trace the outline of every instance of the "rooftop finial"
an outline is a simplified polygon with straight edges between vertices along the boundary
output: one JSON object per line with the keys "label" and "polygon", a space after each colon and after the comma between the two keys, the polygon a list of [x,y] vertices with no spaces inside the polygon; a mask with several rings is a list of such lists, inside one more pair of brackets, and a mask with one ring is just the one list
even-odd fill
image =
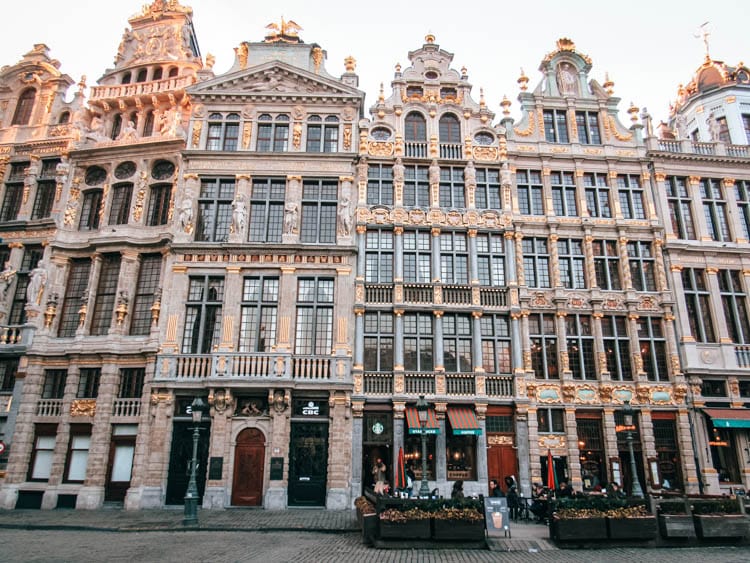
{"label": "rooftop finial", "polygon": [[702,38],[705,48],[705,56],[706,60],[710,60],[709,49],[709,44],[708,37],[710,36],[711,32],[709,25],[710,21],[706,21],[698,27],[697,32],[693,34],[695,38]]}

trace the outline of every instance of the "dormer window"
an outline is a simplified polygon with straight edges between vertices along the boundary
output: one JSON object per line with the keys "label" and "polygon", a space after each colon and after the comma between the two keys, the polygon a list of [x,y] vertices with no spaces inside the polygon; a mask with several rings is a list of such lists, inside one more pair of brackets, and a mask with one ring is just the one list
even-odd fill
{"label": "dormer window", "polygon": [[458,97],[456,88],[450,87],[444,87],[440,89],[440,95],[441,99],[454,99],[454,101]]}
{"label": "dormer window", "polygon": [[430,71],[425,72],[424,77],[429,80],[435,80],[439,78],[439,74],[435,71],[434,70],[430,70]]}
{"label": "dormer window", "polygon": [[378,127],[371,130],[370,136],[373,140],[378,141],[386,141],[390,139],[391,135],[391,131],[383,127]]}
{"label": "dormer window", "polygon": [[147,79],[147,69],[142,69],[138,71],[136,82],[145,82]]}
{"label": "dormer window", "polygon": [[154,71],[153,75],[152,80],[159,80],[161,79],[163,75],[163,71],[161,67],[157,67]]}
{"label": "dormer window", "polygon": [[423,96],[423,88],[420,86],[407,86],[406,93],[408,98],[417,97],[419,97],[418,98]]}
{"label": "dormer window", "polygon": [[492,145],[494,141],[494,137],[491,133],[481,132],[475,135],[474,140],[474,144],[483,146],[487,146]]}
{"label": "dormer window", "polygon": [[576,127],[578,132],[579,142],[583,144],[602,144],[599,123],[598,112],[578,111],[576,114]]}
{"label": "dormer window", "polygon": [[237,113],[232,113],[225,115],[221,113],[212,113],[209,117],[208,131],[206,149],[214,151],[234,151],[238,150],[239,133],[240,125],[240,115]]}
{"label": "dormer window", "polygon": [[543,117],[546,141],[552,143],[568,143],[569,139],[568,135],[566,110],[543,110]]}
{"label": "dormer window", "polygon": [[12,125],[28,125],[30,120],[35,101],[36,94],[36,90],[32,88],[25,89],[19,98],[15,113],[12,121]]}
{"label": "dormer window", "polygon": [[124,73],[121,80],[121,84],[129,84],[131,81],[131,73],[129,72],[125,72],[127,73]]}

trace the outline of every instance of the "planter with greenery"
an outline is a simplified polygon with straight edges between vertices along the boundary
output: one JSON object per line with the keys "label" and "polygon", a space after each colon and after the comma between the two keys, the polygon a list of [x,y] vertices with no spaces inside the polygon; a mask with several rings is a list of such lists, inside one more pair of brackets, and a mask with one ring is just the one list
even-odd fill
{"label": "planter with greenery", "polygon": [[421,508],[413,507],[405,510],[401,510],[397,508],[390,508],[380,512],[378,516],[379,524],[379,537],[383,539],[412,539],[416,540],[425,539],[429,539],[431,535],[431,514]]}
{"label": "planter with greenery", "polygon": [[699,538],[741,538],[750,535],[750,517],[741,513],[737,499],[697,499],[693,501],[693,514],[696,532]]}
{"label": "planter with greenery", "polygon": [[375,506],[368,500],[364,497],[359,497],[355,500],[355,504],[358,520],[362,534],[364,544],[372,544],[377,535],[378,525],[378,520]]}
{"label": "planter with greenery", "polygon": [[483,512],[479,508],[466,506],[464,507],[444,507],[433,512],[433,523],[432,538],[437,541],[480,541],[485,539],[485,525]]}
{"label": "planter with greenery", "polygon": [[607,516],[608,535],[610,539],[623,540],[651,540],[655,538],[657,534],[657,520],[648,510],[644,504],[612,508],[606,512]]}
{"label": "planter with greenery", "polygon": [[671,500],[658,502],[657,514],[659,530],[662,537],[671,539],[676,538],[696,538],[696,532],[693,517],[690,511],[690,505],[684,500]]}
{"label": "planter with greenery", "polygon": [[583,543],[608,539],[627,540],[650,540],[656,536],[657,525],[655,517],[648,512],[644,500],[611,499],[607,497],[591,496],[557,500],[552,507],[553,513],[550,528],[550,537],[557,542],[574,542]]}

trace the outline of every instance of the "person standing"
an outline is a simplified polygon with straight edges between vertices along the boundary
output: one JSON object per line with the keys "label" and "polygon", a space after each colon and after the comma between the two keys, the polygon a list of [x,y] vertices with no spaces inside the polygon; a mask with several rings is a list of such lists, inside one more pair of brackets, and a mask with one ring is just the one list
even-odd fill
{"label": "person standing", "polygon": [[385,490],[386,467],[381,458],[377,458],[373,466],[372,471],[373,478],[374,482],[374,492],[377,494],[384,494]]}

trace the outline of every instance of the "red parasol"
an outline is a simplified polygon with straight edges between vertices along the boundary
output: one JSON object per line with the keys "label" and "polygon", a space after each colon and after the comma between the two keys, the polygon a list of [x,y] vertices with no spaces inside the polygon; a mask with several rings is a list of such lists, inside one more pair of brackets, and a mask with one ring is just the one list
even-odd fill
{"label": "red parasol", "polygon": [[406,488],[407,485],[405,475],[405,459],[403,449],[401,446],[399,450],[396,470],[395,481],[395,489],[401,489]]}
{"label": "red parasol", "polygon": [[552,491],[557,490],[557,482],[553,458],[550,450],[548,448],[547,461],[547,487]]}

